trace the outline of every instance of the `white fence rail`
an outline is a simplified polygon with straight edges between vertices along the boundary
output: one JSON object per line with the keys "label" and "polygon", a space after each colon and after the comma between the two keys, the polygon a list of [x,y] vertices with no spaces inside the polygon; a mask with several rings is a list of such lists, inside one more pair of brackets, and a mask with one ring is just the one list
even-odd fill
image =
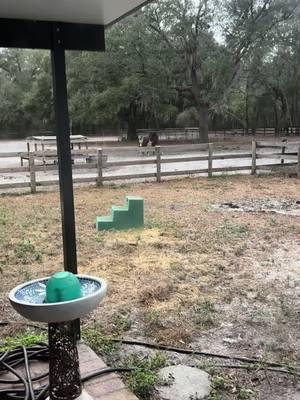
{"label": "white fence rail", "polygon": [[[216,173],[246,171],[255,174],[259,171],[290,165],[296,166],[297,174],[300,178],[300,143],[281,141],[252,141],[252,148],[245,152],[227,153],[221,150],[224,144],[216,144],[163,146],[140,148],[132,147],[76,150],[72,150],[73,174],[80,170],[81,176],[74,176],[73,183],[94,183],[98,186],[102,186],[104,182],[112,182],[120,180],[143,179],[152,178],[159,182],[165,177],[206,174],[210,178]],[[43,151],[41,152],[20,152],[0,153],[0,160],[11,158],[18,160],[28,159],[28,166],[8,166],[0,167],[0,178],[6,176],[11,182],[0,182],[0,190],[20,188],[30,188],[31,192],[35,193],[38,187],[44,187],[58,184],[58,178],[55,174],[58,169],[56,151]],[[221,165],[220,160],[233,160],[233,165]],[[238,165],[237,160],[242,160],[248,165]],[[154,167],[150,170],[143,169],[145,165]],[[45,173],[44,178],[40,179],[41,173]],[[130,170],[122,173],[124,167]],[[168,168],[163,168],[169,164]]]}

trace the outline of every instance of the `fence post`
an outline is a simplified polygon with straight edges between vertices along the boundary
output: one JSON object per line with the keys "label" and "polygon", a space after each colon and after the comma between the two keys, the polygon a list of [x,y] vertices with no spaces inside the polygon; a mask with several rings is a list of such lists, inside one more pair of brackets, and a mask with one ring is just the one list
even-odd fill
{"label": "fence post", "polygon": [[35,170],[34,153],[32,152],[30,153],[29,154],[29,165],[30,177],[30,181],[31,193],[36,193],[36,179]]}
{"label": "fence post", "polygon": [[252,162],[251,175],[255,175],[256,173],[257,166],[256,163],[256,158],[257,154],[256,153],[257,149],[257,145],[256,141],[252,141]]}
{"label": "fence post", "polygon": [[211,178],[213,174],[213,161],[212,157],[213,155],[213,147],[212,143],[209,143],[208,146],[208,177]]}
{"label": "fence post", "polygon": [[[281,154],[284,155],[286,150],[286,149],[285,145],[283,148],[282,146]],[[284,158],[281,159],[281,164],[284,164]]]}
{"label": "fence post", "polygon": [[99,148],[97,151],[97,168],[98,172],[97,179],[97,187],[99,187],[103,186],[103,152],[102,148]]}
{"label": "fence post", "polygon": [[156,175],[157,179],[157,182],[161,182],[161,148],[160,146],[156,146],[155,151],[156,149],[156,161],[157,171]]}
{"label": "fence post", "polygon": [[297,173],[297,177],[300,178],[300,145],[298,148],[298,158]]}

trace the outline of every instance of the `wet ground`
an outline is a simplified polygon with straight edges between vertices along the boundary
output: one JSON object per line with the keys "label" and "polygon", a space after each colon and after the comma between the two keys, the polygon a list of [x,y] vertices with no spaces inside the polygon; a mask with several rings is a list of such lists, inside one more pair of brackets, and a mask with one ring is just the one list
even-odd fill
{"label": "wet ground", "polygon": [[238,202],[226,202],[219,204],[214,205],[211,207],[224,211],[248,212],[263,213],[269,213],[282,214],[296,216],[300,216],[300,194],[299,196],[299,200],[295,199],[285,199],[279,200],[274,198],[272,199],[248,199]]}

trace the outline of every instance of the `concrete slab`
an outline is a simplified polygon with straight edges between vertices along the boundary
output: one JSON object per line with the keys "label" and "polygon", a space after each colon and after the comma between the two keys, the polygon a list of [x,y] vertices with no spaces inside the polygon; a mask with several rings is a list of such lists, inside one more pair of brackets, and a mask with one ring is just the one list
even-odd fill
{"label": "concrete slab", "polygon": [[211,386],[208,374],[204,371],[183,365],[176,365],[167,367],[160,370],[159,377],[165,382],[169,384],[157,387],[161,400],[192,400],[190,399],[199,400],[204,399],[211,393]]}

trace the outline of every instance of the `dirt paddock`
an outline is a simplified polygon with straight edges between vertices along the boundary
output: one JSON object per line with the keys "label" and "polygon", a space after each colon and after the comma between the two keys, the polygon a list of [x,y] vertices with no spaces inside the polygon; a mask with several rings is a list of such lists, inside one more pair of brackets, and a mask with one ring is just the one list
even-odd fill
{"label": "dirt paddock", "polygon": [[[228,354],[262,358],[297,365],[300,354],[300,215],[259,208],[250,212],[235,212],[215,205],[224,204],[258,202],[288,203],[290,208],[300,200],[299,179],[275,177],[228,177],[205,178],[170,181],[159,184],[112,185],[103,189],[87,188],[75,190],[79,272],[106,278],[109,284],[109,294],[97,311],[83,321],[87,326],[96,327],[104,334],[110,334]],[[23,322],[13,311],[7,300],[8,291],[21,282],[50,274],[62,269],[62,254],[59,195],[53,192],[34,195],[9,195],[0,197],[0,269],[1,275],[0,298],[1,320]],[[108,214],[111,204],[122,205],[126,194],[143,196],[145,201],[145,229],[135,231],[95,233],[95,216]],[[272,375],[264,379],[250,380],[247,384],[260,399],[300,399],[296,381],[290,377]],[[220,399],[242,398],[228,391]],[[10,333],[10,328],[0,328],[0,338]]]}

